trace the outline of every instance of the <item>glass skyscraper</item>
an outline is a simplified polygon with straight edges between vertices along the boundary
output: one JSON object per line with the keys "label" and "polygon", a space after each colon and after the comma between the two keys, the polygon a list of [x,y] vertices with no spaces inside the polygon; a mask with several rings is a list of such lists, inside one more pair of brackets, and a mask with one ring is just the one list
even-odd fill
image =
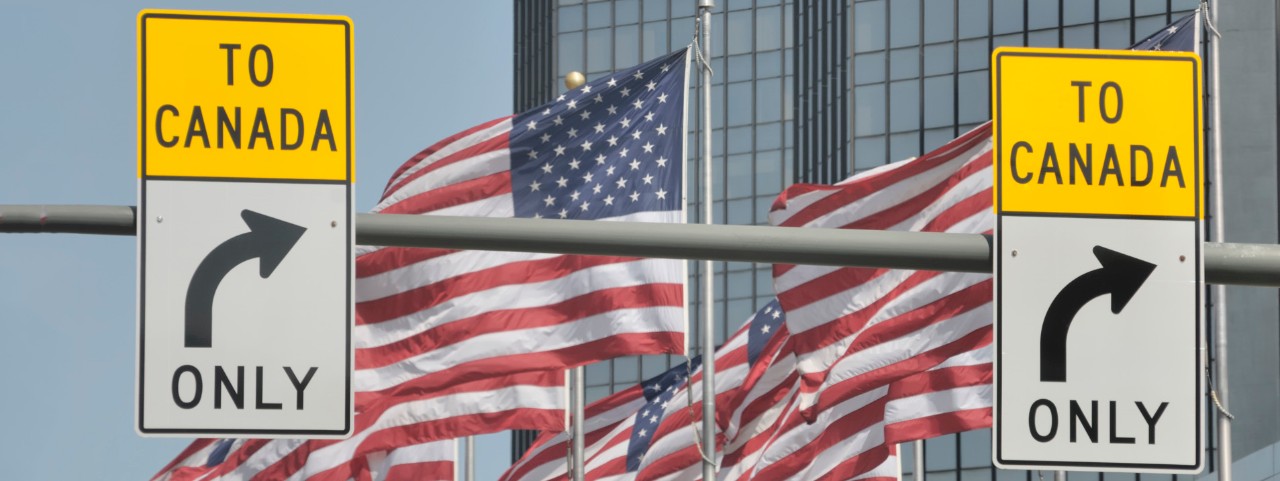
{"label": "glass skyscraper", "polygon": [[[1123,49],[1197,8],[1197,0],[719,0],[712,16],[714,222],[763,225],[775,196],[794,182],[834,183],[856,172],[923,154],[990,119],[989,53],[998,46],[1026,46]],[[696,0],[515,0],[515,111],[545,103],[563,89],[564,74],[577,69],[590,78],[682,48],[692,42]],[[1223,2],[1223,124],[1228,242],[1277,242],[1276,101],[1277,10],[1273,2]],[[1228,288],[1232,351],[1231,408],[1238,416],[1233,436],[1237,461],[1269,475],[1254,478],[1237,471],[1237,481],[1268,478],[1280,470],[1280,354],[1280,309],[1274,289]],[[1053,473],[992,469],[989,429],[930,439],[925,444],[926,481],[1036,481]],[[718,262],[715,270],[717,343],[773,296],[770,265]],[[680,360],[670,355],[604,361],[586,368],[589,402],[656,374]],[[1192,479],[1188,476],[1111,473],[1070,473],[1070,481]],[[1214,414],[1209,412],[1206,473],[1216,470]],[[701,222],[698,183],[689,182],[689,221]],[[699,135],[689,136],[689,172],[698,178]],[[915,480],[912,449],[902,452],[906,478]],[[700,290],[691,288],[691,321],[696,325]],[[517,434],[513,455],[518,455],[532,435]],[[696,262],[690,264],[691,284],[701,281]],[[689,119],[698,119],[698,102],[690,101]]]}

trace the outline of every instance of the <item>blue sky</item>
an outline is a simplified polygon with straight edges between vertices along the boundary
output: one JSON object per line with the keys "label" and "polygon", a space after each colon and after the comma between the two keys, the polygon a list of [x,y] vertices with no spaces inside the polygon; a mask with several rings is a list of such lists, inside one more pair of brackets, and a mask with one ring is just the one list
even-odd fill
{"label": "blue sky", "polygon": [[[348,15],[353,20],[355,41],[357,212],[369,210],[392,171],[413,154],[441,138],[488,119],[511,113],[512,4],[509,0],[449,2],[226,1],[2,1],[6,21],[0,39],[0,204],[91,204],[132,205],[136,203],[136,15],[143,8]],[[147,479],[190,440],[141,438],[134,433],[136,256],[134,237],[0,234],[0,433],[0,461],[7,479]],[[509,435],[483,436],[478,444],[478,478],[494,479],[509,462]]]}

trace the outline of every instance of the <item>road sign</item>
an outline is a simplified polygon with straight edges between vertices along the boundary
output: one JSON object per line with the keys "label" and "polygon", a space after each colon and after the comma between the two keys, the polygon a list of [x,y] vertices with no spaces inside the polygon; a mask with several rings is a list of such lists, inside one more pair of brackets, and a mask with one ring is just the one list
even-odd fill
{"label": "road sign", "polygon": [[345,17],[145,10],[138,16],[139,140],[137,431],[144,436],[339,438],[351,434],[352,422],[353,137],[351,21]]}
{"label": "road sign", "polygon": [[1055,49],[999,48],[992,55],[993,80],[995,208],[997,215],[995,269],[995,381],[993,459],[1002,468],[1197,473],[1203,466],[1202,346],[1202,132],[1200,63],[1195,54]]}

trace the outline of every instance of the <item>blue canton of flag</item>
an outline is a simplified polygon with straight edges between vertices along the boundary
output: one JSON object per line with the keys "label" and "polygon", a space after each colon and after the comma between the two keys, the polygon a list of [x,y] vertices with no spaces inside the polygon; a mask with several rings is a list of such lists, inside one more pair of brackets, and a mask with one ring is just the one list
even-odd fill
{"label": "blue canton of flag", "polygon": [[641,383],[644,396],[647,402],[637,413],[628,445],[626,461],[627,471],[632,472],[637,470],[649,448],[652,438],[663,418],[669,403],[678,391],[685,386],[690,375],[700,368],[701,356],[696,356],[688,362],[680,364],[657,376]]}
{"label": "blue canton of flag", "polygon": [[781,324],[785,321],[786,317],[777,299],[774,299],[758,311],[749,322],[751,326],[748,335],[748,365],[754,365],[766,345]]}
{"label": "blue canton of flag", "polygon": [[1154,33],[1130,47],[1131,50],[1175,51],[1197,52],[1198,40],[1197,32],[1199,12],[1195,12],[1179,19],[1158,32]]}
{"label": "blue canton of flag", "polygon": [[510,142],[513,200],[516,217],[570,219],[606,219],[647,211],[675,211],[683,209],[683,179],[687,53],[686,49],[627,70],[620,71],[562,94],[553,102],[514,117]]}
{"label": "blue canton of flag", "polygon": [[237,440],[233,439],[222,439],[217,441],[215,446],[209,455],[205,466],[211,468],[216,466],[224,462],[230,451],[234,442]]}

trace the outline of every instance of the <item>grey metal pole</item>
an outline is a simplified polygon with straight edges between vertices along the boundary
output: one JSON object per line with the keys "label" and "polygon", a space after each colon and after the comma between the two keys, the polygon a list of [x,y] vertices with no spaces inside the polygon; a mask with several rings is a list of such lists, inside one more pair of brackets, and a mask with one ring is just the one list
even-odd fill
{"label": "grey metal pole", "polygon": [[[983,235],[834,229],[815,229],[755,226],[598,222],[563,220],[369,214],[357,214],[356,243],[370,245],[623,256],[682,259],[713,259],[719,261],[917,269],[960,272],[991,273],[991,240]],[[132,206],[74,205],[0,205],[0,233],[61,233],[135,235],[135,210]],[[1207,242],[1203,244],[1206,283],[1280,287],[1280,245]]]}
{"label": "grey metal pole", "polygon": [[917,440],[913,442],[914,456],[914,477],[915,481],[925,481],[926,477],[926,471],[924,453],[924,440]]}
{"label": "grey metal pole", "polygon": [[572,374],[570,386],[570,404],[572,412],[572,451],[571,458],[572,462],[571,477],[572,481],[585,481],[585,462],[584,455],[585,449],[584,430],[583,425],[585,418],[585,368],[580,366],[572,369]]}
{"label": "grey metal pole", "polygon": [[465,463],[465,479],[468,481],[476,481],[475,472],[475,447],[474,436],[467,436],[465,439],[466,450]]}
{"label": "grey metal pole", "polygon": [[[702,302],[703,312],[701,336],[702,340],[702,362],[703,368],[701,441],[703,453],[702,480],[709,481],[716,479],[715,453],[716,449],[715,422],[715,403],[714,320],[714,270],[713,261],[707,260],[703,262],[702,275],[703,287]],[[711,105],[712,73],[709,63],[711,55],[710,41],[711,11],[715,6],[714,0],[697,0],[700,22],[702,58],[701,73],[702,94],[701,123],[699,131],[702,135],[702,162],[703,224],[714,224],[713,207]]]}
{"label": "grey metal pole", "polygon": [[[1217,34],[1216,27],[1218,20],[1218,0],[1211,0],[1209,16],[1214,29],[1211,33],[1211,109],[1213,120],[1210,145],[1213,186],[1213,241],[1221,242],[1225,241],[1224,208],[1223,204],[1222,145],[1221,137],[1222,123],[1220,104],[1220,48],[1221,36]],[[1218,284],[1213,287],[1213,314],[1215,330],[1215,362],[1214,379],[1217,398],[1225,411],[1228,405],[1228,385],[1229,381],[1228,356],[1227,303],[1225,285]],[[1231,418],[1218,411],[1217,418],[1219,449],[1219,481],[1232,481],[1232,459]]]}

